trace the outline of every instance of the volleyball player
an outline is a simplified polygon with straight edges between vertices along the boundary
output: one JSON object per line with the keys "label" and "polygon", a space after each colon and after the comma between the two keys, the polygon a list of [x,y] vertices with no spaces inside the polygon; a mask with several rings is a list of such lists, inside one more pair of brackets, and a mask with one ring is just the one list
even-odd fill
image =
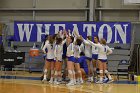
{"label": "volleyball player", "polygon": [[[67,63],[68,75],[70,79],[70,82],[66,85],[70,86],[76,84],[75,74],[74,67],[74,47],[73,40],[74,42],[74,37],[70,36],[67,37],[67,45],[68,43],[67,48],[67,61],[68,59]],[[70,31],[69,34],[70,35]]]}
{"label": "volleyball player", "polygon": [[81,41],[80,36],[78,32],[79,31],[73,31],[74,41],[74,57],[75,61],[74,59],[75,63],[75,67],[76,75],[76,79],[77,83],[76,81],[77,84],[82,84],[83,83],[82,74],[80,67],[80,65],[78,59],[80,58],[81,48],[80,50],[80,46],[82,43],[82,39]]}
{"label": "volleyball player", "polygon": [[55,50],[54,48],[55,61],[56,61],[55,64],[55,69],[54,78],[54,82],[55,84],[59,84],[58,79],[59,78],[61,77],[61,73],[62,59],[62,54],[63,48],[61,44],[62,42],[62,38],[57,38],[56,41]]}
{"label": "volleyball player", "polygon": [[[83,42],[83,44],[81,46],[82,51],[85,53],[87,65],[88,65],[88,81],[91,82],[93,81],[92,71],[91,67],[92,53],[92,48],[91,44],[84,39]],[[87,39],[91,40],[91,36],[88,36]]]}
{"label": "volleyball player", "polygon": [[[47,55],[46,60],[45,66],[44,69],[45,67],[44,72],[44,76],[42,81],[44,82],[46,80],[47,76],[47,73],[50,69],[51,71],[51,78],[49,82],[52,83],[53,83],[53,79],[54,69],[54,37],[53,36],[49,36],[47,41],[46,41],[44,46],[42,50],[43,50],[43,52]],[[47,52],[45,51],[46,49],[47,47]]]}
{"label": "volleyball player", "polygon": [[[96,71],[98,64],[97,66],[98,54],[98,47],[94,46],[92,46],[92,58],[93,70],[94,78],[95,80],[97,75]],[[94,36],[94,43],[97,44],[99,43],[99,40],[97,36]]]}
{"label": "volleyball player", "polygon": [[77,38],[74,43],[74,53],[75,63],[76,77],[77,84],[79,84],[83,83],[82,75],[79,62],[78,60],[80,57],[81,49],[80,51],[80,46],[82,42],[81,40]]}
{"label": "volleyball player", "polygon": [[[60,82],[57,82],[60,81],[61,75],[62,61],[63,47],[63,45],[66,41],[66,39],[62,41],[62,39],[60,35],[56,40],[56,43],[54,51],[55,59],[56,60],[55,67],[55,75],[54,73],[55,78],[54,83],[56,84],[60,84]],[[59,79],[60,80],[58,80],[58,79]]]}
{"label": "volleyball player", "polygon": [[[42,51],[45,44],[48,39],[49,35],[46,34],[43,40],[43,44],[42,42],[41,46]],[[47,48],[45,50],[46,53],[43,54],[44,61],[46,62],[46,58]],[[44,74],[43,72],[43,75],[41,77],[41,82],[43,80]],[[44,67],[44,69],[45,69],[45,68]]]}
{"label": "volleyball player", "polygon": [[80,55],[80,59],[79,57],[78,61],[80,65],[80,68],[82,75],[83,80],[87,77],[88,73],[88,66],[86,60],[86,58],[84,52],[81,52]]}
{"label": "volleyball player", "polygon": [[89,40],[88,41],[90,44],[96,47],[98,47],[98,64],[99,68],[100,78],[98,82],[95,83],[103,83],[104,72],[108,77],[109,79],[109,82],[112,82],[113,81],[112,78],[107,69],[107,55],[111,54],[112,52],[112,51],[106,44],[106,40],[105,39],[101,39],[100,42],[101,43],[96,44]]}

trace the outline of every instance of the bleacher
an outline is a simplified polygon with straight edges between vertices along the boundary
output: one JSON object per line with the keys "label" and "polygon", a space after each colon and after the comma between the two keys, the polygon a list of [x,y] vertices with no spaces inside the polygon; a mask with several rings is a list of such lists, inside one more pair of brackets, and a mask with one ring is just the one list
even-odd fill
{"label": "bleacher", "polygon": [[[17,51],[24,52],[25,52],[25,62],[20,65],[18,65],[17,64],[16,69],[21,70],[25,70],[30,72],[35,71],[42,71],[43,70],[44,62],[43,54],[41,49],[40,48],[42,43],[40,42],[17,42],[16,41],[12,42],[12,44],[13,46],[17,46]],[[35,43],[40,52],[40,55],[39,56],[33,57],[29,56],[29,50],[33,47],[34,43]],[[5,51],[14,51],[14,49],[10,47],[5,47]]]}
{"label": "bleacher", "polygon": [[[27,69],[25,70],[34,71],[42,71],[44,63],[43,56],[43,54],[40,48],[42,43],[41,42],[15,42],[14,40],[13,45],[16,46],[17,46],[17,51],[25,52],[26,56],[25,54],[26,60],[25,58],[25,63],[22,64],[18,66],[16,66],[20,68],[24,67]],[[121,60],[125,60],[129,61],[130,59],[130,44],[108,44],[109,47],[114,48],[113,53],[114,54],[109,55],[108,58],[108,70],[113,74],[117,74],[117,71],[118,65]],[[34,44],[35,43],[37,45],[40,50],[40,56],[38,57],[34,57],[34,58],[29,56],[29,52],[30,48],[32,48]],[[5,50],[13,50],[10,48],[6,47]]]}
{"label": "bleacher", "polygon": [[[113,53],[112,54],[108,56],[108,69],[110,73],[111,71],[111,74],[117,74],[118,72],[118,67],[121,60],[122,62],[122,60],[130,62],[130,54],[131,56],[130,52],[130,48],[131,50],[130,44],[108,44],[109,46],[114,48]],[[128,68],[128,64],[127,63],[125,67],[124,65],[122,69],[124,69]]]}

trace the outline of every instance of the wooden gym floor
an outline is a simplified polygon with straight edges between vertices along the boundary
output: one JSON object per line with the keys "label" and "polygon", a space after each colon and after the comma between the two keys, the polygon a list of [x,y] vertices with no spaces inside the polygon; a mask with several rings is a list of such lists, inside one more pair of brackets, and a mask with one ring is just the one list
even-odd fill
{"label": "wooden gym floor", "polygon": [[132,84],[96,84],[84,83],[83,85],[79,85],[71,86],[69,87],[63,84],[64,85],[58,85],[48,84],[47,82],[44,84],[40,83],[42,82],[38,80],[20,80],[8,79],[10,80],[6,79],[2,79],[4,80],[0,80],[0,93],[140,93],[140,85]]}
{"label": "wooden gym floor", "polygon": [[[20,76],[20,78],[16,79],[0,79],[0,93],[140,93],[140,84],[126,84],[128,83],[122,84],[114,84],[116,83],[110,84],[97,84],[85,83],[81,85],[69,86],[69,87],[64,84],[60,85],[58,85],[50,84],[46,82],[43,85],[39,79],[38,79],[41,75],[40,71],[39,73],[37,73],[33,72],[33,73],[17,71],[17,76]],[[25,80],[25,77],[28,77],[30,77],[29,76],[34,78],[37,77],[39,77],[36,79],[30,79],[30,80],[27,78]],[[9,72],[8,74],[10,74]]]}

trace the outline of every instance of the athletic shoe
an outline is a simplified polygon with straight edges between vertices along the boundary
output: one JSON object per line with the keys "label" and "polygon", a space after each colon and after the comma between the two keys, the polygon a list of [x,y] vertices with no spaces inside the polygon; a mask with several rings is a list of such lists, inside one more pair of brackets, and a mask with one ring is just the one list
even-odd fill
{"label": "athletic shoe", "polygon": [[92,79],[88,78],[87,82],[91,82],[91,80]]}
{"label": "athletic shoe", "polygon": [[93,82],[93,77],[90,77],[91,82]]}
{"label": "athletic shoe", "polygon": [[58,82],[62,82],[62,80],[58,80]]}
{"label": "athletic shoe", "polygon": [[53,82],[53,80],[50,80],[49,83],[52,84]]}
{"label": "athletic shoe", "polygon": [[103,84],[103,81],[97,81],[96,84]]}
{"label": "athletic shoe", "polygon": [[98,79],[94,77],[94,81],[93,81],[95,84],[98,80]]}
{"label": "athletic shoe", "polygon": [[46,80],[47,82],[47,79],[43,79],[42,82],[43,84]]}
{"label": "athletic shoe", "polygon": [[82,80],[80,80],[80,83],[83,84],[85,82]]}
{"label": "athletic shoe", "polygon": [[59,85],[61,83],[57,81],[54,81],[54,85],[55,84]]}
{"label": "athletic shoe", "polygon": [[75,86],[77,83],[78,82],[74,82]]}
{"label": "athletic shoe", "polygon": [[61,81],[60,84],[66,84],[66,82],[65,81]]}
{"label": "athletic shoe", "polygon": [[70,79],[66,77],[64,81],[66,81],[66,82],[70,81]]}
{"label": "athletic shoe", "polygon": [[76,81],[76,85],[80,85],[82,83],[78,81],[77,83]]}
{"label": "athletic shoe", "polygon": [[106,83],[110,80],[108,78],[104,78],[103,81],[103,83]]}
{"label": "athletic shoe", "polygon": [[75,83],[71,81],[67,84],[65,85],[70,86],[76,85],[75,84]]}

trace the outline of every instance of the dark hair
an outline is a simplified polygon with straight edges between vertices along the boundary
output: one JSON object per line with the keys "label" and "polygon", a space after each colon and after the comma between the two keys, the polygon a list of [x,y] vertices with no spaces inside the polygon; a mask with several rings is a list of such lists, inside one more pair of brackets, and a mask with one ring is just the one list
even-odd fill
{"label": "dark hair", "polygon": [[53,36],[51,34],[48,39],[50,44],[53,44],[54,40]]}
{"label": "dark hair", "polygon": [[[97,36],[93,36],[96,37],[98,40],[99,43],[99,37]],[[95,41],[94,42],[95,44]]]}
{"label": "dark hair", "polygon": [[44,38],[46,39],[44,40],[47,40],[49,35],[46,34]]}
{"label": "dark hair", "polygon": [[53,37],[54,41],[58,35],[56,34],[54,34]]}
{"label": "dark hair", "polygon": [[86,53],[82,52],[81,51],[80,56],[85,56],[85,54]]}
{"label": "dark hair", "polygon": [[72,41],[71,43],[73,43],[74,39],[73,35],[72,37],[71,35],[70,37]]}
{"label": "dark hair", "polygon": [[56,44],[60,44],[62,42],[62,38],[56,38]]}
{"label": "dark hair", "polygon": [[90,40],[92,40],[92,36],[88,36],[86,37]]}
{"label": "dark hair", "polygon": [[76,45],[80,45],[79,46],[82,44],[82,40],[80,39],[76,39]]}

